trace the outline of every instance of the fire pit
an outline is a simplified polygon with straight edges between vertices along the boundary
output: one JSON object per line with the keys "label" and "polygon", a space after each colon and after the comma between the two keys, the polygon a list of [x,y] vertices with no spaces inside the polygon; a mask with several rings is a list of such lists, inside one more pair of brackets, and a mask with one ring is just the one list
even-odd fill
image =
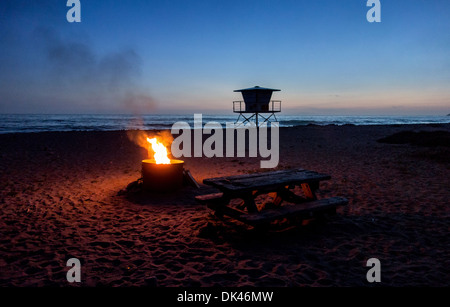
{"label": "fire pit", "polygon": [[168,164],[159,164],[153,159],[147,159],[142,161],[142,170],[143,184],[145,189],[153,191],[166,192],[172,191],[180,188],[183,184],[183,169],[184,161],[180,160],[168,160],[171,162]]}
{"label": "fire pit", "polygon": [[146,190],[162,192],[166,192],[173,191],[183,186],[183,171],[184,161],[169,159],[168,156],[166,147],[155,138],[147,138],[147,142],[151,144],[151,147],[154,153],[154,159],[146,159],[142,161],[142,171],[143,185]]}

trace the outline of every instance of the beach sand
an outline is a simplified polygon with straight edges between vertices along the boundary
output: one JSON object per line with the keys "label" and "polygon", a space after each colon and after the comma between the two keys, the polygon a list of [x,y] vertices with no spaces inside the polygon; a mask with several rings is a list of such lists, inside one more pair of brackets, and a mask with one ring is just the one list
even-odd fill
{"label": "beach sand", "polygon": [[[397,144],[381,143],[376,141],[402,131],[450,131],[450,125],[348,126],[309,126],[280,129],[280,163],[277,169],[303,168],[331,175],[331,180],[321,182],[319,197],[343,196],[349,199],[348,206],[339,208],[336,216],[329,221],[285,229],[277,229],[262,233],[229,219],[217,220],[206,207],[195,202],[194,196],[211,192],[211,188],[202,185],[200,189],[186,187],[175,193],[134,198],[120,193],[128,184],[140,177],[141,160],[147,157],[147,152],[130,141],[125,132],[58,132],[0,135],[0,286],[283,286],[375,286],[366,280],[368,258],[379,258],[381,266],[381,286],[450,286],[450,147],[445,143]],[[260,171],[260,158],[184,158],[185,166],[200,183],[206,178]],[[73,256],[81,260],[81,283],[69,284],[66,279],[66,261]]]}

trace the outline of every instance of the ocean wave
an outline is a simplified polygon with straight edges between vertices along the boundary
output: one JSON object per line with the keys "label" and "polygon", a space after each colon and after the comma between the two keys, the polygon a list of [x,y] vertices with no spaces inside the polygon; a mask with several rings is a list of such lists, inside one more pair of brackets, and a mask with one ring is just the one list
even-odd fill
{"label": "ocean wave", "polygon": [[[193,129],[194,125],[194,115],[146,115],[142,116],[124,115],[44,115],[32,114],[28,115],[10,114],[0,114],[0,133],[20,133],[54,131],[102,131],[125,130],[153,130],[170,129],[175,122],[187,122]],[[278,115],[277,119],[281,127],[290,127],[310,125],[380,125],[407,124],[427,124],[450,123],[450,116],[408,116],[404,117],[398,116],[310,116]],[[238,117],[235,115],[202,115],[203,124],[213,121],[218,122],[224,127],[228,123],[234,123]]]}

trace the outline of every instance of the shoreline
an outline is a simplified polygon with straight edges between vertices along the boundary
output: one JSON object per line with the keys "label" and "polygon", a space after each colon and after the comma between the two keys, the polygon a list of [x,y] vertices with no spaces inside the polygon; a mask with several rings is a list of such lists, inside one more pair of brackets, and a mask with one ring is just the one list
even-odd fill
{"label": "shoreline", "polygon": [[[327,124],[323,125],[311,123],[310,124],[291,126],[283,126],[278,129],[300,129],[306,127],[384,127],[388,128],[409,127],[421,128],[425,127],[434,128],[444,128],[446,129],[450,127],[450,123],[426,123],[396,124],[352,124],[348,123],[344,124]],[[77,132],[81,133],[98,132],[114,132],[139,131],[149,132],[162,131],[170,131],[172,128],[167,128],[165,129],[133,129],[111,130],[78,130],[56,131],[41,131],[19,132],[0,132],[0,136],[4,135],[21,134],[28,134],[51,133],[68,133]],[[226,129],[224,125],[222,125],[223,129]],[[190,130],[195,130],[192,126]]]}

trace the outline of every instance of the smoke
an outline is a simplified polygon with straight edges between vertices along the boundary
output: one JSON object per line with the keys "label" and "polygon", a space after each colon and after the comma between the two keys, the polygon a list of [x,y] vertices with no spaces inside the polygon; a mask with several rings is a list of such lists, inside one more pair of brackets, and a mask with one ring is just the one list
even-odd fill
{"label": "smoke", "polygon": [[128,139],[137,145],[148,150],[149,148],[149,144],[147,141],[147,137],[149,137],[149,133],[148,135],[147,132],[140,130],[127,130],[127,133]]}
{"label": "smoke", "polygon": [[96,52],[84,38],[61,38],[54,29],[47,27],[38,27],[34,32],[35,38],[40,44],[43,55],[44,66],[46,71],[44,75],[47,89],[49,88],[60,97],[66,98],[71,102],[75,96],[81,105],[88,106],[92,109],[99,109],[109,112],[125,111],[137,114],[148,113],[154,110],[156,105],[154,100],[146,91],[142,91],[139,85],[139,80],[141,76],[142,59],[133,48],[126,48],[103,54]]}
{"label": "smoke", "polygon": [[154,153],[151,149],[150,143],[147,140],[147,138],[152,138],[156,137],[158,141],[162,143],[166,147],[168,154],[171,154],[171,145],[174,139],[172,135],[168,130],[157,131],[151,132],[153,131],[131,130],[127,130],[127,135],[130,141],[143,148],[148,151],[148,158],[153,158]]}
{"label": "smoke", "polygon": [[159,141],[164,144],[168,151],[169,154],[170,152],[171,145],[174,139],[173,136],[170,131],[166,130],[162,130],[162,131],[156,133],[156,135]]}
{"label": "smoke", "polygon": [[123,105],[126,109],[134,114],[138,114],[149,113],[155,109],[156,109],[156,104],[154,100],[151,96],[143,94],[127,93],[121,101]]}

